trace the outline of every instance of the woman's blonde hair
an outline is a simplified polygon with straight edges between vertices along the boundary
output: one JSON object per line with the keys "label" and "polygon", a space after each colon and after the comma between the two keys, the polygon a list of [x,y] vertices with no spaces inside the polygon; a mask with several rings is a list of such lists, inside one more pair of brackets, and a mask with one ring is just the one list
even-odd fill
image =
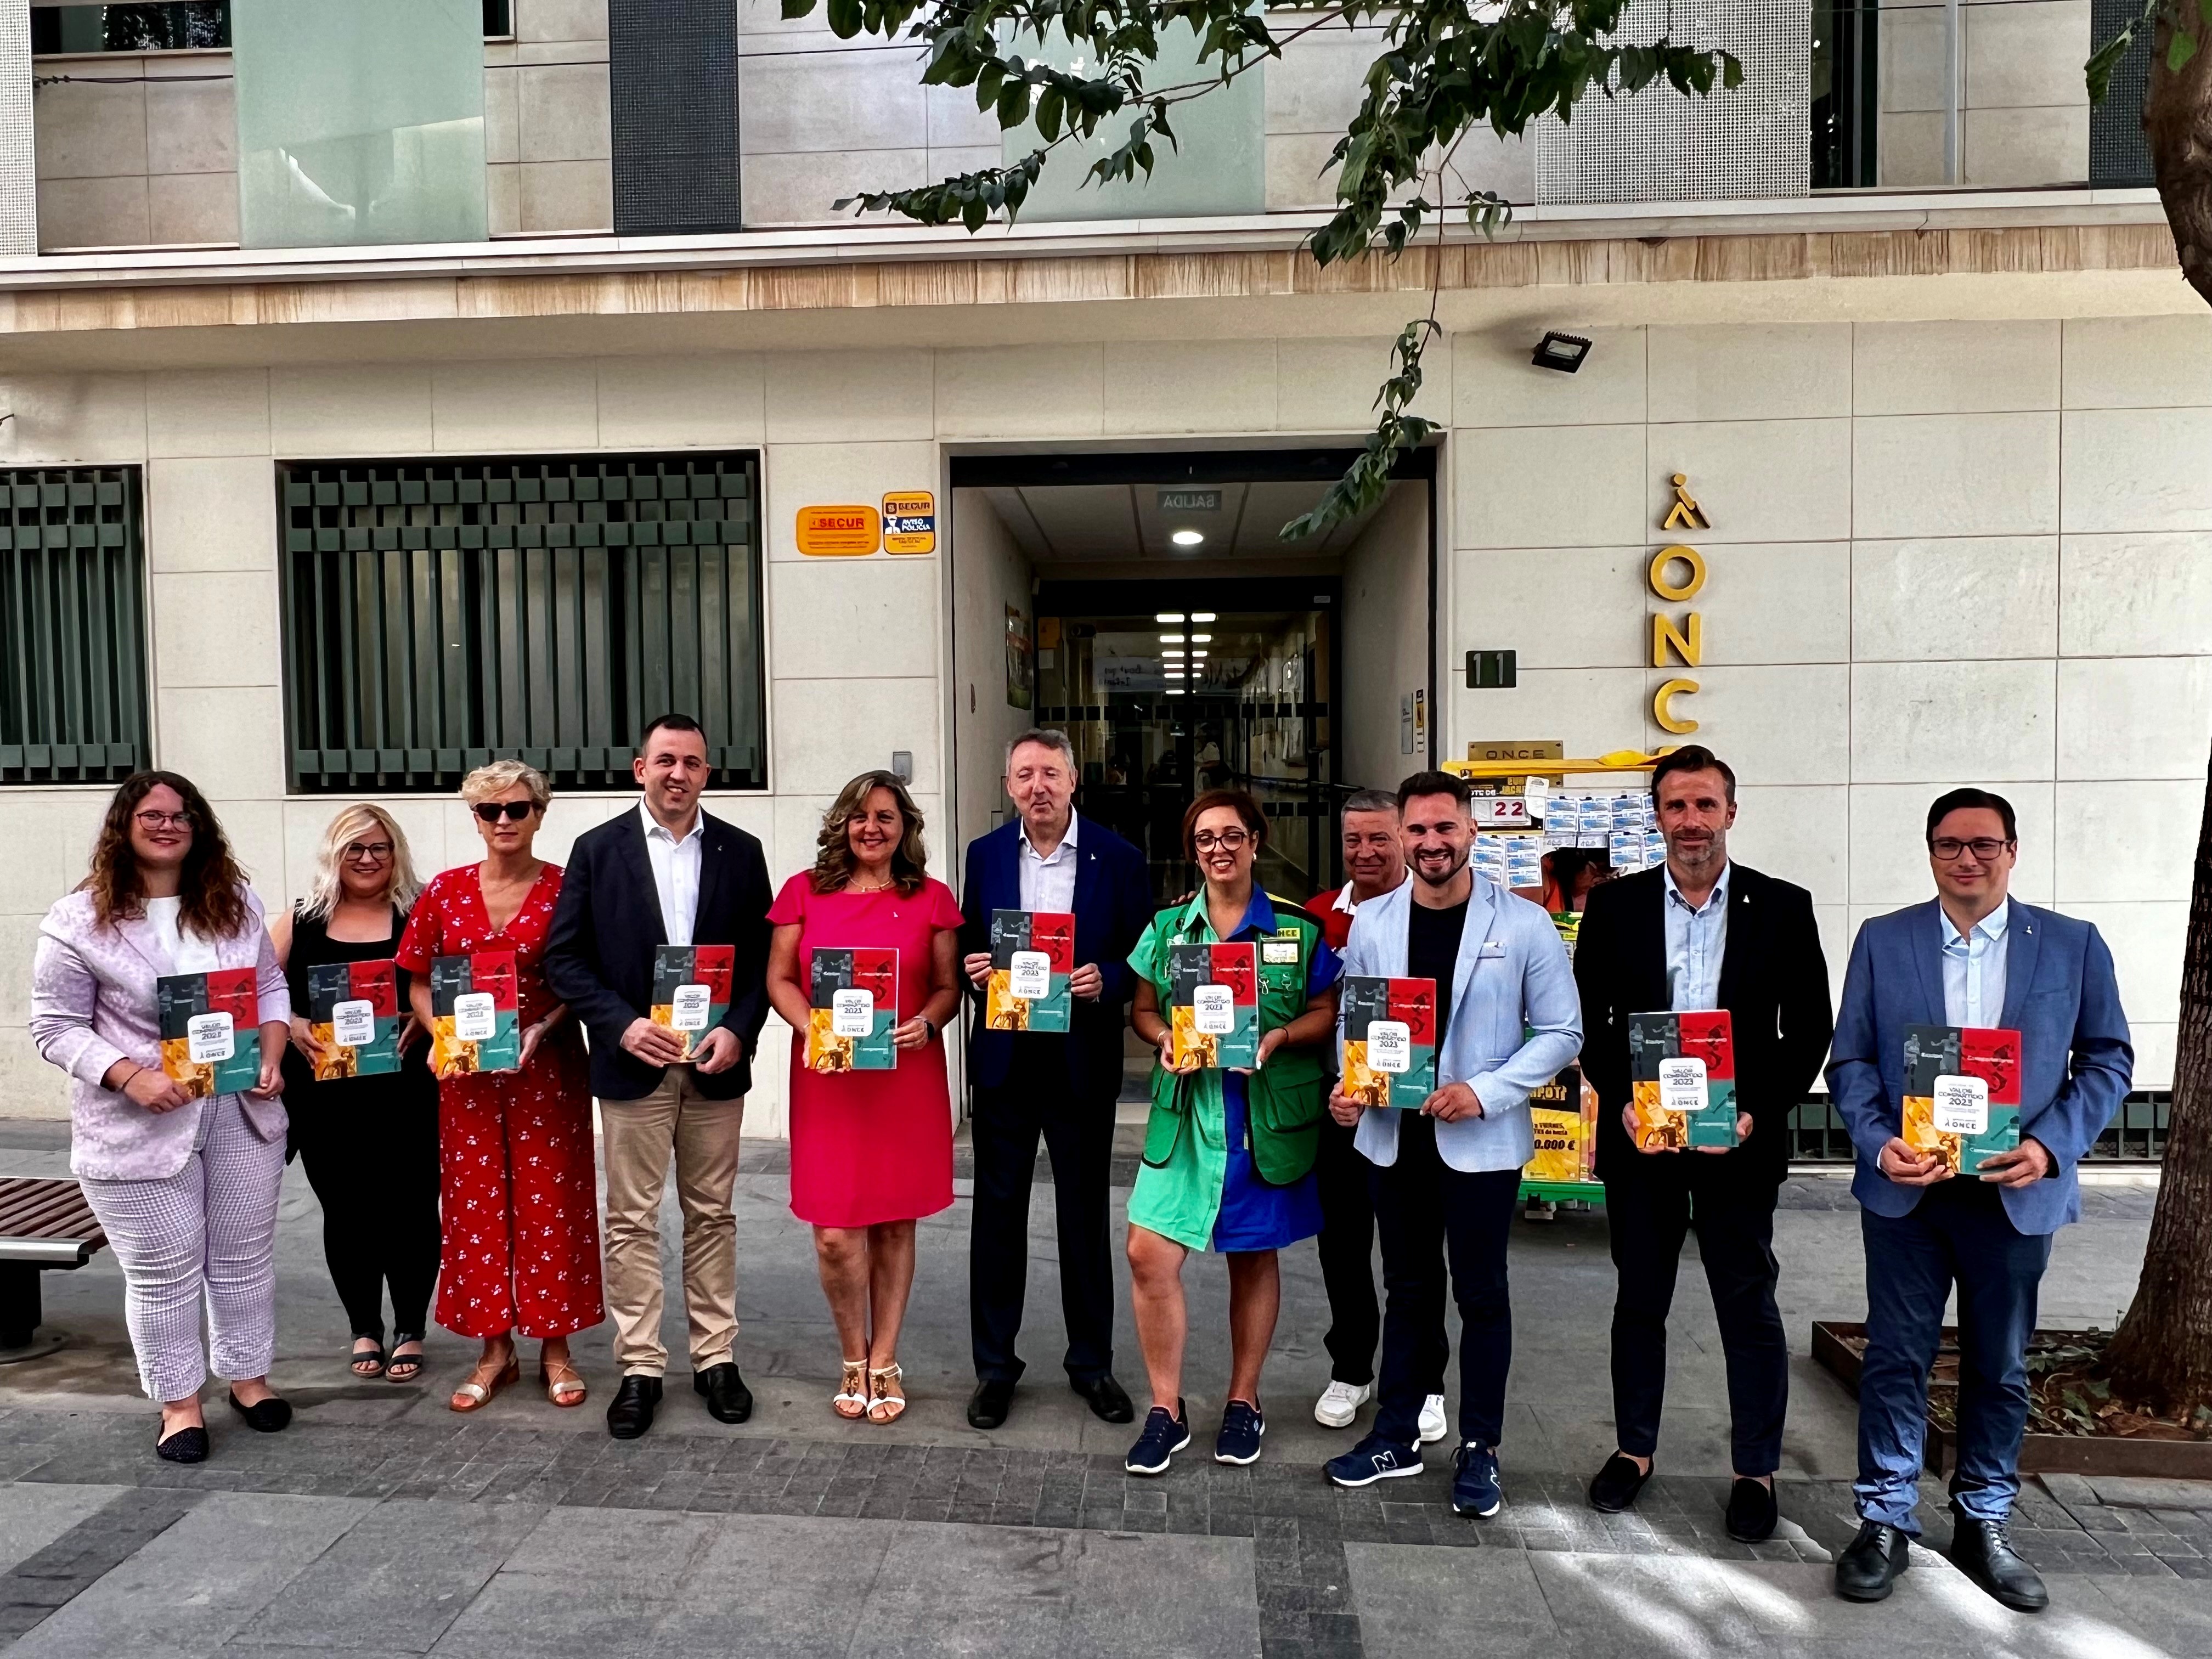
{"label": "woman's blonde hair", "polygon": [[526,787],[531,802],[542,811],[549,804],[551,792],[550,783],[542,773],[521,761],[511,758],[493,761],[471,770],[463,781],[459,792],[464,801],[472,805],[503,794],[519,782]]}
{"label": "woman's blonde hair", "polygon": [[890,792],[904,821],[904,832],[890,859],[890,872],[898,890],[908,896],[920,890],[927,876],[927,852],[923,837],[924,820],[905,784],[890,772],[878,770],[864,773],[846,784],[825,815],[817,840],[818,852],[811,873],[813,890],[819,894],[840,891],[848,885],[858,866],[848,838],[848,825],[861,812],[869,796],[878,787]]}
{"label": "woman's blonde hair", "polygon": [[341,896],[343,848],[367,832],[380,832],[391,844],[392,853],[386,869],[388,902],[403,911],[410,910],[422,886],[413,867],[407,840],[398,823],[385,809],[370,803],[358,803],[344,808],[332,818],[319,848],[313,878],[307,896],[299,907],[301,916],[311,921],[326,920]]}

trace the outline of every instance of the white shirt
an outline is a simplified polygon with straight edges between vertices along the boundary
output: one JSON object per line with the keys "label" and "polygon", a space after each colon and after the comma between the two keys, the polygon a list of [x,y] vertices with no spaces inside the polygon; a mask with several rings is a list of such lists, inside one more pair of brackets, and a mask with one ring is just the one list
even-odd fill
{"label": "white shirt", "polygon": [[143,901],[145,916],[172,963],[171,972],[179,975],[215,971],[222,966],[216,945],[194,933],[184,933],[180,927],[181,896],[164,897],[149,897]]}
{"label": "white shirt", "polygon": [[700,888],[703,841],[703,811],[696,816],[691,830],[679,842],[657,821],[641,800],[639,811],[645,827],[645,841],[667,943],[684,946],[692,943]]}
{"label": "white shirt", "polygon": [[1718,984],[1725,953],[1729,868],[1726,865],[1703,906],[1692,906],[1679,889],[1670,866],[1662,866],[1665,889],[1664,926],[1671,1010],[1677,1011],[1717,1009]]}
{"label": "white shirt", "polygon": [[1942,972],[1946,1023],[1957,1027],[1987,1029],[1997,1027],[2002,1018],[2006,990],[2006,933],[2008,925],[2008,898],[1974,926],[1970,935],[1962,935],[1939,903],[1938,910],[1942,938]]}
{"label": "white shirt", "polygon": [[1018,832],[1018,872],[1021,908],[1027,910],[1063,914],[1073,913],[1077,876],[1079,817],[1072,810],[1067,828],[1050,856],[1039,857],[1029,838],[1024,820]]}

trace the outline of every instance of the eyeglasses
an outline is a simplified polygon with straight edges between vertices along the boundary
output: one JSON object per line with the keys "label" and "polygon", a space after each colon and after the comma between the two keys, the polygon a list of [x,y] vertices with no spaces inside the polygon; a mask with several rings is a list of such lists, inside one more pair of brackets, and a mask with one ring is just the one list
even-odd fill
{"label": "eyeglasses", "polygon": [[2014,841],[1986,837],[1965,840],[1951,837],[1931,838],[1928,844],[1931,854],[1939,861],[1948,862],[1956,860],[1964,854],[1970,851],[1977,860],[1987,862],[2016,844]]}
{"label": "eyeglasses", "polygon": [[1218,849],[1233,853],[1243,848],[1253,838],[1244,830],[1229,830],[1221,832],[1200,831],[1193,836],[1193,845],[1196,850],[1202,853]]}
{"label": "eyeglasses", "polygon": [[386,842],[370,843],[349,843],[343,848],[343,856],[345,860],[356,862],[383,863],[391,859],[393,850],[392,843]]}
{"label": "eyeglasses", "polygon": [[135,821],[141,826],[149,830],[157,830],[167,828],[189,830],[193,827],[191,815],[187,811],[170,813],[155,811],[142,811],[134,814]]}
{"label": "eyeglasses", "polygon": [[472,808],[476,816],[487,824],[496,824],[502,817],[513,822],[519,823],[526,819],[538,810],[536,804],[527,800],[516,801],[477,803]]}

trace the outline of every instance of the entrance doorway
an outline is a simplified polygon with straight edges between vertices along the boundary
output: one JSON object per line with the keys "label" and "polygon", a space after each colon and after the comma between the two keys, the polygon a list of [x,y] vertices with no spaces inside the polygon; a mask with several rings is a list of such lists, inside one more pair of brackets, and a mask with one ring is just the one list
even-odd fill
{"label": "entrance doorway", "polygon": [[960,457],[952,463],[956,818],[962,840],[984,832],[1012,812],[1000,784],[1006,740],[1032,724],[1066,730],[1079,757],[1078,810],[1143,848],[1160,903],[1188,891],[1195,877],[1181,848],[1182,816],[1196,793],[1217,786],[1248,788],[1268,812],[1272,835],[1258,874],[1266,889],[1299,902],[1342,879],[1335,812],[1351,789],[1388,787],[1428,762],[1427,713],[1433,702],[1433,453],[1409,456],[1374,509],[1323,534],[1285,543],[1280,527],[1314,507],[1351,459],[1347,451],[1254,451]]}

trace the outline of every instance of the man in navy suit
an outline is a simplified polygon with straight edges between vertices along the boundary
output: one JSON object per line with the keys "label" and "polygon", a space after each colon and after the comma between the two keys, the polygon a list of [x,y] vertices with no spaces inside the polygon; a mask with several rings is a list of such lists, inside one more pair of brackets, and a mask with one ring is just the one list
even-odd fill
{"label": "man in navy suit", "polygon": [[[1024,1303],[1030,1184],[1041,1133],[1050,1155],[1054,1177],[1063,1311],[1069,1341],[1064,1362],[1073,1388],[1105,1422],[1131,1422],[1133,1405],[1110,1370],[1115,1298],[1109,1191],[1115,1104],[1121,1085],[1124,1008],[1133,993],[1126,958],[1152,915],[1151,891],[1144,854],[1117,834],[1073,812],[1076,756],[1063,732],[1031,728],[1008,746],[1004,782],[1018,817],[969,845],[962,892],[963,965],[975,997],[969,1045],[975,1173],[971,1239],[971,1336],[978,1385],[966,1413],[972,1426],[992,1430],[1005,1422],[1024,1364],[1014,1352]],[[987,1030],[981,1019],[982,991],[991,974],[990,925],[994,908],[1072,913],[1076,920],[1071,1029],[1067,1034]]]}
{"label": "man in navy suit", "polygon": [[[1854,1141],[1869,1307],[1860,1396],[1857,1507],[1863,1527],[1836,1565],[1837,1592],[1848,1600],[1880,1601],[1909,1565],[1930,1373],[1949,1291],[1957,1289],[1961,1352],[1957,1465],[1949,1486],[1954,1520],[1952,1561],[2002,1603],[2023,1611],[2046,1605],[2045,1585],[2006,1537],[2028,1407],[2025,1352],[2054,1231],[2080,1215],[2077,1169],[2129,1091],[2133,1055],[2110,951],[2094,926],[2008,898],[2017,851],[2015,813],[2004,798],[1971,787],[1947,793],[1930,806],[1925,832],[1938,898],[1864,922],[1853,945],[1826,1073],[1833,1100]],[[2019,1147],[1954,1175],[1941,1158],[1917,1154],[1901,1134],[1906,1025],[2017,1030],[2021,1045]]]}

